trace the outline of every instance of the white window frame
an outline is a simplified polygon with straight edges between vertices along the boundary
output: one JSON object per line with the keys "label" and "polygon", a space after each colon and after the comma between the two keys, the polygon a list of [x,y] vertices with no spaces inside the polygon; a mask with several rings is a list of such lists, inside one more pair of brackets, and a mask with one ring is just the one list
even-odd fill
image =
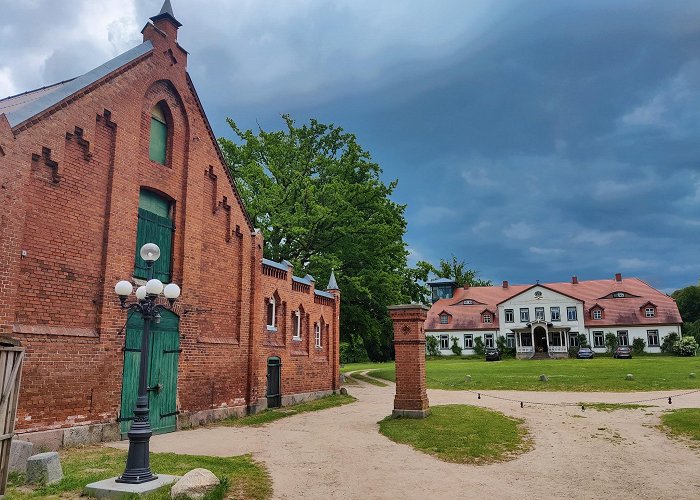
{"label": "white window frame", "polygon": [[575,306],[568,306],[567,309],[567,320],[570,321],[577,321],[577,307]]}
{"label": "white window frame", "polygon": [[506,309],[505,312],[505,322],[509,323],[513,323],[514,321],[514,310],[512,309]]}
{"label": "white window frame", "polygon": [[[276,302],[274,296],[273,296],[268,299],[266,314],[271,317],[272,323],[270,324],[268,321],[267,328],[268,331],[277,331],[276,324]],[[271,316],[269,314],[269,307],[272,306]]]}
{"label": "white window frame", "polygon": [[464,348],[467,349],[473,349],[473,334],[464,334],[463,339]]}
{"label": "white window frame", "polygon": [[447,335],[440,335],[439,338],[440,346],[440,350],[449,350],[449,336]]}
{"label": "white window frame", "polygon": [[484,313],[482,316],[483,323],[492,323],[492,317],[491,313]]}
{"label": "white window frame", "polygon": [[470,299],[467,299],[463,301],[463,305],[473,305],[474,301]]}
{"label": "white window frame", "polygon": [[440,324],[449,324],[449,316],[447,313],[444,313],[440,314]]}
{"label": "white window frame", "polygon": [[560,308],[559,306],[553,306],[551,307],[550,308],[550,313],[551,321],[561,321]]}
{"label": "white window frame", "polygon": [[539,320],[544,321],[545,321],[545,308],[543,307],[535,307],[535,321]]}
{"label": "white window frame", "polygon": [[655,308],[653,307],[645,307],[645,317],[647,318],[651,318],[655,317]]}
{"label": "white window frame", "polygon": [[[618,344],[620,346],[628,346],[630,345],[629,340],[629,332],[626,330],[618,330],[617,332]],[[623,337],[625,339],[625,343],[622,342]]]}
{"label": "white window frame", "polygon": [[485,334],[484,337],[484,346],[487,347],[493,348],[495,346],[494,339],[494,335],[492,334]]}
{"label": "white window frame", "polygon": [[592,319],[597,320],[603,319],[602,318],[602,310],[598,308],[597,308],[592,311]]}
{"label": "white window frame", "polygon": [[[603,331],[593,331],[593,347],[597,348],[601,348],[605,347],[605,336]],[[599,343],[595,340],[600,339]]]}
{"label": "white window frame", "polygon": [[520,321],[523,322],[529,322],[529,308],[520,308]]}
{"label": "white window frame", "polygon": [[299,309],[294,312],[295,319],[294,320],[294,328],[292,340],[301,340],[301,315]]}
{"label": "white window frame", "polygon": [[[647,330],[647,346],[650,347],[660,347],[660,338],[658,329],[654,329],[652,330]],[[652,343],[651,340],[652,335],[656,337],[656,343]]]}
{"label": "white window frame", "polygon": [[315,346],[316,348],[320,348],[322,347],[321,338],[321,327],[319,323],[315,323]]}

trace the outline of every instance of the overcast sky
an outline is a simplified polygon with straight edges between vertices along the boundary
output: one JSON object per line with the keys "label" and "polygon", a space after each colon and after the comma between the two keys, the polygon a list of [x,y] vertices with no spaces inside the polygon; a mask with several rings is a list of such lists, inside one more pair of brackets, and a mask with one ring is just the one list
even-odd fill
{"label": "overcast sky", "polygon": [[[640,277],[666,292],[698,282],[700,275],[700,1],[583,1],[375,0],[172,0],[175,15],[183,25],[177,38],[190,53],[188,67],[217,135],[230,135],[224,118],[230,117],[246,128],[280,129],[284,112],[303,122],[311,116],[353,132],[383,168],[385,181],[400,180],[394,199],[407,205],[407,240],[412,258],[433,261],[454,254],[495,282],[565,281],[575,274],[581,279],[611,278],[616,272]],[[163,0],[0,0],[0,98],[76,76],[141,42],[140,28],[159,11]]]}

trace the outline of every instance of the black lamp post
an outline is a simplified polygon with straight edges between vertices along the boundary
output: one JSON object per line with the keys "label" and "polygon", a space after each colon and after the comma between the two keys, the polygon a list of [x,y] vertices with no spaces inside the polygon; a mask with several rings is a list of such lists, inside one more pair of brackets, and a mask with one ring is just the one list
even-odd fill
{"label": "black lamp post", "polygon": [[160,249],[156,244],[146,243],[140,250],[140,256],[146,262],[148,269],[148,280],[145,286],[140,286],[135,293],[137,301],[127,304],[126,300],[133,290],[132,284],[125,280],[118,282],[115,287],[115,291],[119,298],[122,309],[137,311],[143,315],[143,329],[141,345],[138,392],[132,425],[128,433],[129,447],[125,471],[115,482],[137,484],[148,482],[157,479],[150,469],[149,442],[152,432],[149,420],[149,406],[147,380],[148,374],[148,367],[149,341],[151,322],[160,316],[159,312],[167,307],[156,303],[156,300],[161,293],[167,298],[171,308],[180,293],[180,287],[172,282],[165,287],[158,279],[153,279],[153,265],[160,255]]}

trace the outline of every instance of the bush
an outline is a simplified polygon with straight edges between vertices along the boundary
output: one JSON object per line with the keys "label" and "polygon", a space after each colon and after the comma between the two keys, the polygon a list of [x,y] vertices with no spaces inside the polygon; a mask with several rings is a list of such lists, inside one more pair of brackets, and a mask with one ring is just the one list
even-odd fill
{"label": "bush", "polygon": [[479,356],[483,356],[485,352],[485,348],[484,343],[482,337],[475,337],[474,342],[474,350],[475,354]]}
{"label": "bush", "polygon": [[502,356],[515,357],[516,353],[516,349],[512,346],[511,348],[507,347],[507,341],[505,337],[499,336],[496,342],[497,347],[501,353]]}
{"label": "bush", "polygon": [[571,358],[576,358],[580,347],[578,346],[570,346],[568,350],[568,356]]}
{"label": "bush", "polygon": [[605,335],[605,339],[606,351],[609,354],[614,354],[615,349],[618,347],[618,339],[617,335],[611,332],[607,332]]}
{"label": "bush", "polygon": [[[580,347],[590,347],[588,343],[588,338],[585,334],[581,333],[580,332],[577,336],[578,342]],[[578,348],[577,351],[578,353]]]}
{"label": "bush", "polygon": [[441,353],[438,347],[439,345],[438,339],[432,335],[428,335],[426,338],[426,356],[441,356]]}
{"label": "bush", "polygon": [[451,348],[452,352],[457,356],[461,356],[462,354],[462,348],[459,346],[458,341],[459,343],[459,338],[455,336],[452,336],[451,339],[452,343]]}
{"label": "bush", "polygon": [[362,362],[366,362],[370,360],[366,349],[361,339],[359,338],[353,338],[353,342],[341,342],[339,346],[340,354],[340,363],[342,364]]}
{"label": "bush", "polygon": [[686,336],[675,342],[673,346],[674,353],[679,356],[694,356],[698,348],[698,344],[694,337],[690,336]]}
{"label": "bush", "polygon": [[665,353],[674,353],[674,344],[679,340],[678,333],[672,332],[664,338],[661,347],[661,351]]}
{"label": "bush", "polygon": [[644,339],[640,338],[634,338],[632,344],[632,349],[634,354],[637,355],[643,354],[646,346],[646,343]]}

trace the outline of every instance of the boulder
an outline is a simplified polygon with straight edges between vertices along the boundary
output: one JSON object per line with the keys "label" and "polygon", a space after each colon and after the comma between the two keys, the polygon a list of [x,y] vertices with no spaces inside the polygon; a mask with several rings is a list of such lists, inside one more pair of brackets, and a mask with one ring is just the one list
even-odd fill
{"label": "boulder", "polygon": [[343,395],[347,395],[348,393],[347,389],[344,387],[343,386],[340,390],[340,394]]}
{"label": "boulder", "polygon": [[52,484],[58,482],[63,478],[63,474],[58,452],[45,452],[29,457],[27,464],[27,482],[30,484],[43,485]]}
{"label": "boulder", "polygon": [[694,379],[696,378],[696,373],[692,372],[689,374],[689,378]]}
{"label": "boulder", "polygon": [[634,380],[634,375],[632,374],[627,374],[626,376],[626,380]]}
{"label": "boulder", "polygon": [[542,374],[539,376],[539,380],[543,382],[547,382],[548,381],[548,377],[544,374]]}
{"label": "boulder", "polygon": [[201,499],[209,492],[216,488],[220,482],[218,478],[208,469],[198,468],[188,472],[177,481],[171,490],[171,498],[184,497],[194,499]]}
{"label": "boulder", "polygon": [[27,464],[29,457],[33,456],[34,445],[30,442],[13,439],[11,445],[9,465],[9,472],[16,472],[26,474],[27,470]]}

